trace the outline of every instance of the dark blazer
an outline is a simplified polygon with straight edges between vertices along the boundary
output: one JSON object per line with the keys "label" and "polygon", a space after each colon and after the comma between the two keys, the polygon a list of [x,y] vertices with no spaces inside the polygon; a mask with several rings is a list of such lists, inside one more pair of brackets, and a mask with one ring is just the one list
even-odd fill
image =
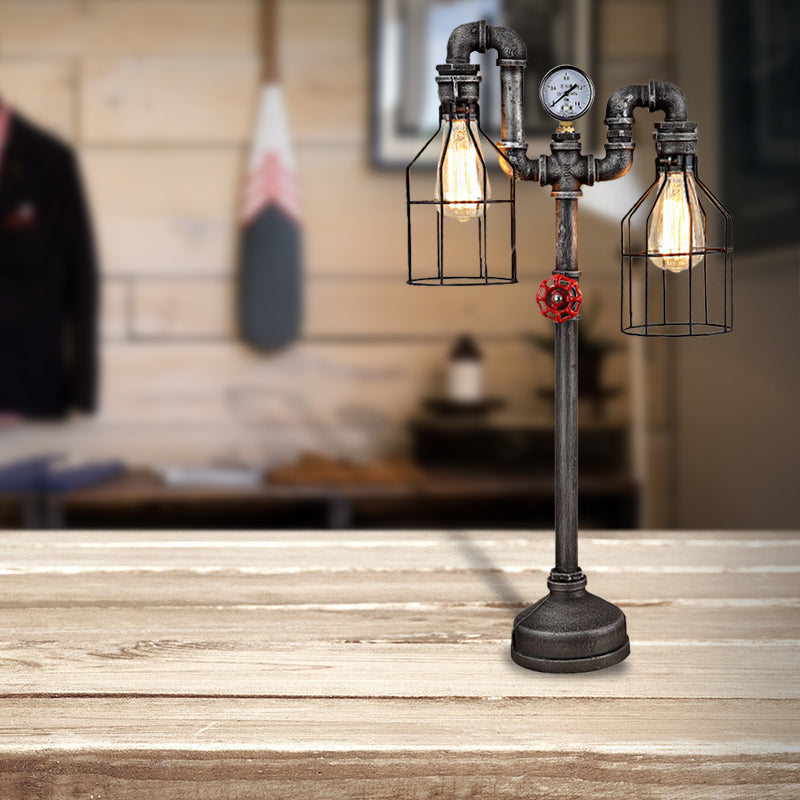
{"label": "dark blazer", "polygon": [[0,412],[12,412],[33,418],[61,417],[72,408],[86,412],[95,409],[97,380],[97,267],[90,221],[75,156],[67,145],[13,113],[0,169]]}

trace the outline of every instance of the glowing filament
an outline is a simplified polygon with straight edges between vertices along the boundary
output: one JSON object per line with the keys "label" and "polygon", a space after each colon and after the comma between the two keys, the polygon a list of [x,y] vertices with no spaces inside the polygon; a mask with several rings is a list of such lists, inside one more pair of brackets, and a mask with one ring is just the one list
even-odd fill
{"label": "glowing filament", "polygon": [[698,200],[695,180],[692,172],[673,171],[662,173],[657,192],[658,196],[650,217],[647,232],[647,249],[650,262],[658,268],[677,273],[699,264],[704,256],[694,254],[705,249],[705,233],[704,216]]}
{"label": "glowing filament", "polygon": [[[482,213],[484,194],[484,169],[476,122],[470,120],[468,129],[466,120],[456,119],[450,122],[449,129],[445,128],[443,135],[442,150],[438,164],[434,198],[438,201],[443,200],[443,215],[463,221],[478,218]],[[489,195],[488,177],[485,182],[487,200]]]}

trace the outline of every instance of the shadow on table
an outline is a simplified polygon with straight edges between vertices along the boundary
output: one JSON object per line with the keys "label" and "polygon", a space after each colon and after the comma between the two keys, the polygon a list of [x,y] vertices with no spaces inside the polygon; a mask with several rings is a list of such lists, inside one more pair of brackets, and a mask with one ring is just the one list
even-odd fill
{"label": "shadow on table", "polygon": [[500,602],[519,609],[527,605],[526,598],[522,597],[502,569],[492,562],[484,550],[479,547],[462,531],[450,531],[446,534],[459,548],[476,570],[480,571],[485,580],[497,597]]}

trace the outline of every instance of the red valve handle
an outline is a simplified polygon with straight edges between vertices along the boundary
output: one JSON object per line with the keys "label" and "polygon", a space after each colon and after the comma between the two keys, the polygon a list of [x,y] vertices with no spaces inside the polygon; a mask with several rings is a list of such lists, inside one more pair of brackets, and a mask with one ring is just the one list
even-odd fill
{"label": "red valve handle", "polygon": [[578,316],[583,297],[577,281],[562,274],[558,274],[542,281],[536,296],[537,303],[543,315],[548,318],[560,323]]}

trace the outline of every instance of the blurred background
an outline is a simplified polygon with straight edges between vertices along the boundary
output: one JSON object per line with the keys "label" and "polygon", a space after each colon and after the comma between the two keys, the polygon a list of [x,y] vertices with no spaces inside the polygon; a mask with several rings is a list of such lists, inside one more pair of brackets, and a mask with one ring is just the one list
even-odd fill
{"label": "blurred background", "polygon": [[[678,82],[688,97],[690,119],[699,120],[701,175],[736,218],[735,332],[728,336],[648,342],[619,334],[619,220],[653,179],[652,123],[661,116],[637,111],[635,168],[623,179],[585,189],[579,216],[583,360],[597,369],[581,377],[582,526],[590,527],[789,529],[800,522],[798,290],[800,259],[797,181],[800,164],[798,4],[789,0],[529,0],[279,0],[268,41],[261,36],[257,0],[0,0],[0,97],[13,109],[70,144],[78,156],[98,247],[100,388],[95,412],[38,420],[12,411],[0,433],[0,463],[13,465],[37,455],[64,455],[75,465],[116,465],[96,486],[65,482],[49,490],[9,482],[4,506],[5,524],[92,526],[552,526],[552,326],[535,307],[535,291],[554,266],[553,200],[539,184],[517,185],[519,284],[511,287],[425,288],[407,286],[404,166],[429,130],[430,95],[408,70],[413,63],[436,97],[432,65],[445,59],[441,30],[475,18],[513,22],[530,47],[526,84],[536,90],[542,70],[569,60],[592,74],[597,91],[594,109],[578,123],[586,152],[602,154],[604,102],[616,87],[656,79]],[[242,207],[263,63],[275,47],[297,177],[302,238],[302,334],[293,344],[266,353],[242,341],[238,319]],[[466,362],[480,370],[481,392],[460,400],[452,371]],[[530,156],[547,151],[548,122],[529,112]],[[485,119],[498,100],[491,73],[481,89]]]}

